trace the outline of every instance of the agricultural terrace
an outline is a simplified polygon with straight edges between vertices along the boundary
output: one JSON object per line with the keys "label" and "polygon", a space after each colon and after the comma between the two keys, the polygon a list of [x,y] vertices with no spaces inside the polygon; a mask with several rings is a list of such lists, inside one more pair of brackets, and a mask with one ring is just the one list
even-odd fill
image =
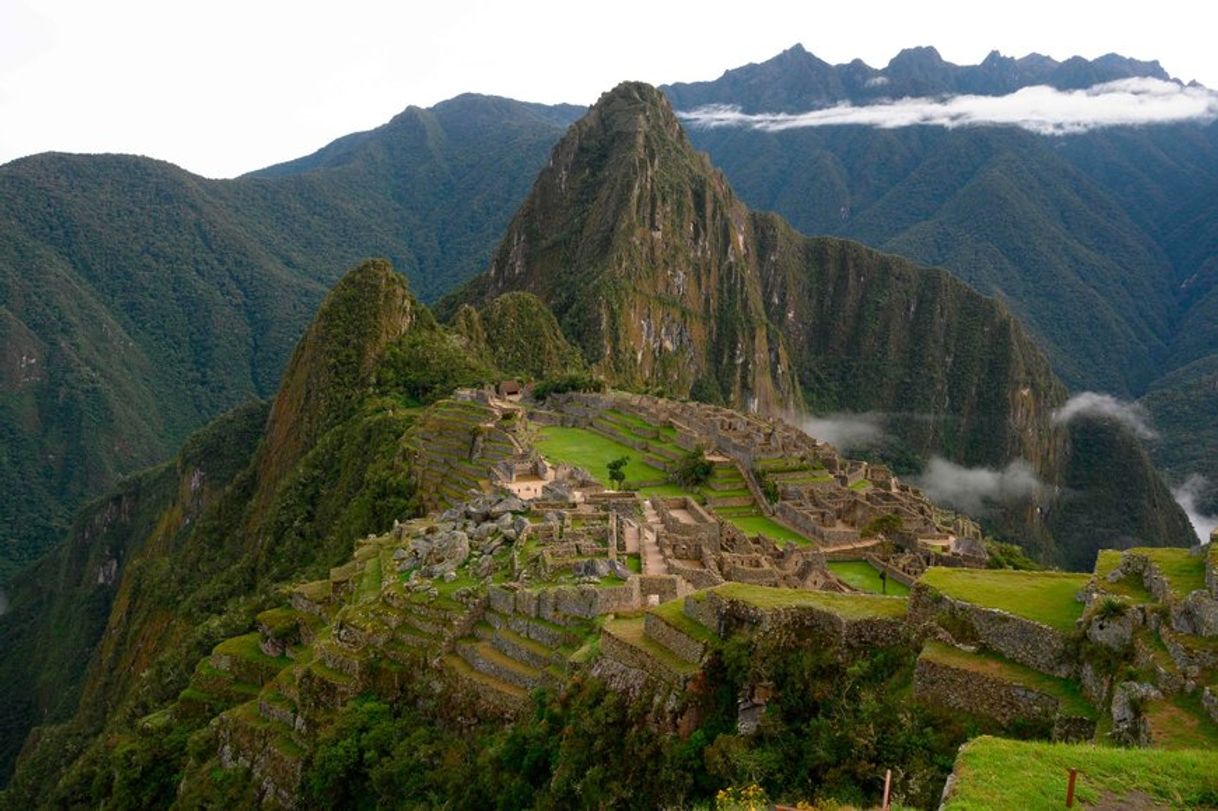
{"label": "agricultural terrace", "polygon": [[911,590],[906,586],[890,577],[885,585],[881,580],[879,571],[865,560],[848,560],[846,561],[829,561],[827,565],[831,572],[852,587],[864,592],[875,594],[885,594],[893,596],[907,596]]}
{"label": "agricultural terrace", "polygon": [[951,598],[983,607],[1000,610],[1067,632],[1072,631],[1083,614],[1083,605],[1075,597],[1091,579],[1089,574],[1036,571],[955,569],[932,566],[923,574],[919,582]]}
{"label": "agricultural terrace", "polygon": [[901,618],[905,616],[907,608],[907,600],[901,597],[860,594],[843,594],[830,592],[770,587],[734,582],[730,582],[715,587],[712,591],[723,598],[740,601],[764,610],[807,607],[819,609],[836,614],[846,619]]}

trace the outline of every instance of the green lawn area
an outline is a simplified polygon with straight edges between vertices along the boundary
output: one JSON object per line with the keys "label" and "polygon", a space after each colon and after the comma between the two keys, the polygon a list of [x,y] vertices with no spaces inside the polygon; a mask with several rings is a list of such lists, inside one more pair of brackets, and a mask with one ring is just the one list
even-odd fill
{"label": "green lawn area", "polygon": [[1098,714],[1095,708],[1083,698],[1079,684],[1072,680],[1049,676],[993,653],[971,653],[930,639],[924,646],[920,656],[956,668],[993,676],[1058,698],[1061,710],[1071,715],[1096,719]]}
{"label": "green lawn area", "polygon": [[666,480],[667,473],[645,462],[641,452],[587,429],[548,426],[543,428],[535,447],[550,461],[575,465],[585,469],[599,482],[607,487],[612,483],[608,480],[607,462],[625,456],[630,460],[625,469],[627,487],[636,482]]}
{"label": "green lawn area", "polygon": [[860,594],[844,594],[820,591],[769,587],[735,582],[730,582],[713,588],[714,593],[728,599],[733,599],[765,609],[812,607],[835,613],[847,619],[883,618],[900,618],[906,615],[907,600],[901,597]]}
{"label": "green lawn area", "polygon": [[1064,808],[1069,768],[1077,769],[1076,807],[1090,807],[1104,799],[1112,807],[1128,796],[1133,803],[1119,807],[1152,807],[1130,796],[1137,792],[1157,802],[1155,807],[1186,808],[1213,807],[1216,793],[1214,774],[1218,773],[1218,751],[1173,751],[1153,749],[1123,749],[1090,745],[1025,742],[984,736],[971,741],[963,747],[956,761],[957,780],[952,795],[944,807],[949,811],[973,811],[983,809],[1043,809]]}
{"label": "green lawn area", "polygon": [[984,607],[997,609],[1068,632],[1074,630],[1076,621],[1082,616],[1083,605],[1074,597],[1088,582],[1091,575],[1045,571],[986,570],[931,567],[923,574],[919,581],[947,596]]}
{"label": "green lawn area", "polygon": [[853,587],[865,592],[877,594],[884,593],[895,596],[904,596],[909,594],[910,590],[907,586],[890,578],[887,582],[887,592],[881,592],[883,586],[878,571],[864,560],[851,560],[849,561],[829,561],[828,566],[831,572]]}
{"label": "green lawn area", "polygon": [[729,514],[721,516],[748,535],[762,534],[781,544],[787,541],[791,541],[799,545],[809,545],[811,541],[793,530],[782,525],[762,515],[748,516],[735,516]]}
{"label": "green lawn area", "polygon": [[1174,594],[1182,599],[1194,590],[1206,588],[1205,579],[1205,557],[1201,555],[1192,555],[1187,548],[1137,548],[1129,551],[1145,556],[1151,561],[1168,581]]}

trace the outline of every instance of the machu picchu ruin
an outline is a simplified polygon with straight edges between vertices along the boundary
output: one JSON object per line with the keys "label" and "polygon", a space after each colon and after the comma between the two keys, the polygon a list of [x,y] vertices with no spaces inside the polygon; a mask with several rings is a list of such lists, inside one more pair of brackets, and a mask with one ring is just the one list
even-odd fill
{"label": "machu picchu ruin", "polygon": [[[645,707],[649,725],[679,737],[697,728],[707,710],[700,697],[721,673],[728,650],[745,643],[758,659],[738,684],[731,729],[742,738],[764,735],[769,709],[789,700],[760,661],[811,649],[844,666],[880,656],[903,662],[904,701],[994,735],[1079,747],[1081,761],[1092,746],[1211,752],[1218,742],[1218,557],[1207,548],[1105,551],[1090,574],[988,568],[980,530],[974,521],[936,506],[884,467],[842,458],[834,448],[782,422],[697,404],[615,392],[506,400],[494,389],[469,389],[427,408],[406,438],[430,512],[357,542],[350,559],[320,580],[295,584],[249,631],[215,646],[168,713],[215,718],[215,751],[198,758],[248,772],[263,807],[300,807],[304,772],[319,733],[361,695],[396,701],[419,684],[465,714],[508,723],[528,715],[538,695],[559,694],[586,677]],[[971,808],[972,764],[985,738],[969,743],[943,797],[944,808]],[[606,463],[626,456],[624,488],[612,489]],[[681,465],[692,458],[707,462],[701,481],[680,480]]]}

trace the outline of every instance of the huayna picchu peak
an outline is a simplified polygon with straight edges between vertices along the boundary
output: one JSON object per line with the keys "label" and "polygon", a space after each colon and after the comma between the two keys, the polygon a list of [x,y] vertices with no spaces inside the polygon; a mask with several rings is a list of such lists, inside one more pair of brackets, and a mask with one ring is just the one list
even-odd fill
{"label": "huayna picchu peak", "polygon": [[[953,64],[958,42],[899,50],[884,67],[824,61],[800,45],[707,82],[621,82],[585,108],[466,93],[428,107],[409,105],[385,124],[231,180],[210,180],[143,156],[44,153],[0,165],[0,558],[0,804],[2,809],[634,808],[759,809],[1218,808],[1218,531],[1212,524],[1214,336],[1218,95],[1143,59],[989,55],[977,65]],[[463,63],[485,47],[436,32]],[[637,20],[623,8],[609,23],[663,24],[664,9]]]}

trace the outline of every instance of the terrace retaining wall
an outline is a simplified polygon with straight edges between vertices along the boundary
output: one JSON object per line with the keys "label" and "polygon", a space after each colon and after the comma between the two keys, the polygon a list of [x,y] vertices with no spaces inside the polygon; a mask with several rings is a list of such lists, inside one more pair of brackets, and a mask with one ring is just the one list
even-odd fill
{"label": "terrace retaining wall", "polygon": [[1012,615],[1004,611],[979,606],[950,598],[920,582],[914,584],[909,603],[909,621],[912,626],[938,625],[954,637],[958,643],[979,643],[1009,659],[1047,674],[1065,678],[1075,676],[1076,665],[1070,658],[1067,635],[1042,623]]}

